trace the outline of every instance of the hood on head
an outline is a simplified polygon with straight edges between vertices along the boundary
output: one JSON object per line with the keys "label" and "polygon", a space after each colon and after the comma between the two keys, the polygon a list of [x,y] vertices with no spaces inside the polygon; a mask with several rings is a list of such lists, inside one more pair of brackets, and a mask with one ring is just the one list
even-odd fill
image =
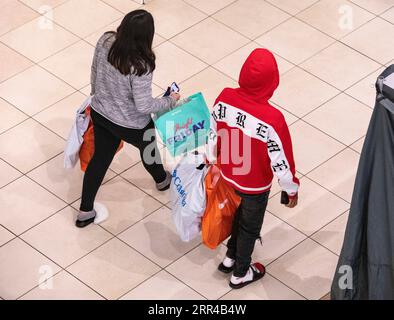
{"label": "hood on head", "polygon": [[249,56],[245,62],[240,72],[239,83],[241,91],[255,99],[259,100],[268,101],[273,95],[279,84],[279,72],[276,60],[273,54],[268,49],[255,49]]}

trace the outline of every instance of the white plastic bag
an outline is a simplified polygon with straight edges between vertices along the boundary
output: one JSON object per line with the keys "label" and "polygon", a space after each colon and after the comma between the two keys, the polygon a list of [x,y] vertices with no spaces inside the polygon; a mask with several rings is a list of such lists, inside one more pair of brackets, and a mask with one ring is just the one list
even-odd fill
{"label": "white plastic bag", "polygon": [[81,146],[83,142],[83,137],[88,127],[90,121],[90,117],[85,116],[85,111],[87,107],[91,104],[92,97],[90,96],[85,100],[76,113],[76,117],[71,130],[67,141],[65,150],[64,155],[64,168],[69,169],[74,168],[79,159],[79,153]]}
{"label": "white plastic bag", "polygon": [[204,155],[196,153],[189,153],[182,158],[175,168],[172,175],[173,177],[171,185],[172,215],[177,231],[182,241],[188,242],[192,240],[198,235],[201,230],[201,223],[202,217],[205,211],[206,204],[205,181],[205,177],[207,173],[207,168]]}

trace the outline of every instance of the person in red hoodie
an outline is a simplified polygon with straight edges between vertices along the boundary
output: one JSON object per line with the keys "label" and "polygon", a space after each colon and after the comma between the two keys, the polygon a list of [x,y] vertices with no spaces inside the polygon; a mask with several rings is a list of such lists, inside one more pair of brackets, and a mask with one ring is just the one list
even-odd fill
{"label": "person in red hoodie", "polygon": [[273,54],[265,49],[256,49],[250,55],[244,64],[240,73],[239,82],[240,87],[235,89],[225,88],[216,100],[211,117],[211,127],[208,139],[208,162],[216,162],[226,183],[233,187],[242,200],[234,220],[232,234],[227,244],[228,249],[225,258],[218,268],[222,272],[229,273],[233,272],[230,282],[230,287],[238,289],[262,278],[265,273],[265,267],[259,263],[251,264],[251,258],[256,240],[260,239],[260,234],[274,174],[275,174],[282,189],[289,197],[287,207],[293,208],[297,205],[298,199],[299,180],[295,176],[295,167],[290,134],[283,114],[277,109],[270,105],[269,101],[279,84],[279,73],[277,63]]}

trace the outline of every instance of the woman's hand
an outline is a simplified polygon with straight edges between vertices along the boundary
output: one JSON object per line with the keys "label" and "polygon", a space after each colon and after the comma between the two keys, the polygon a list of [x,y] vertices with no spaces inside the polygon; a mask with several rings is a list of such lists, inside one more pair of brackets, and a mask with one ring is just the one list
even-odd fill
{"label": "woman's hand", "polygon": [[180,95],[180,94],[176,92],[172,92],[170,95],[170,97],[172,97],[175,101],[179,101],[181,96]]}

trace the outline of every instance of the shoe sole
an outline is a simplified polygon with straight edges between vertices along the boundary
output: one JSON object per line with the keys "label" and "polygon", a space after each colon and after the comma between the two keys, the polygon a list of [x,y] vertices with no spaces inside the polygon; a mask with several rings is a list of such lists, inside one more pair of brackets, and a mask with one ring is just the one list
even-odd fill
{"label": "shoe sole", "polygon": [[77,228],[83,228],[89,225],[94,222],[95,218],[94,216],[93,218],[92,218],[82,221],[77,220],[75,224]]}
{"label": "shoe sole", "polygon": [[232,267],[229,268],[224,266],[223,263],[218,266],[218,270],[223,273],[228,274],[232,272],[234,268]]}
{"label": "shoe sole", "polygon": [[169,185],[165,187],[160,189],[157,188],[158,191],[165,191],[169,189],[170,189],[171,184],[167,184]]}

